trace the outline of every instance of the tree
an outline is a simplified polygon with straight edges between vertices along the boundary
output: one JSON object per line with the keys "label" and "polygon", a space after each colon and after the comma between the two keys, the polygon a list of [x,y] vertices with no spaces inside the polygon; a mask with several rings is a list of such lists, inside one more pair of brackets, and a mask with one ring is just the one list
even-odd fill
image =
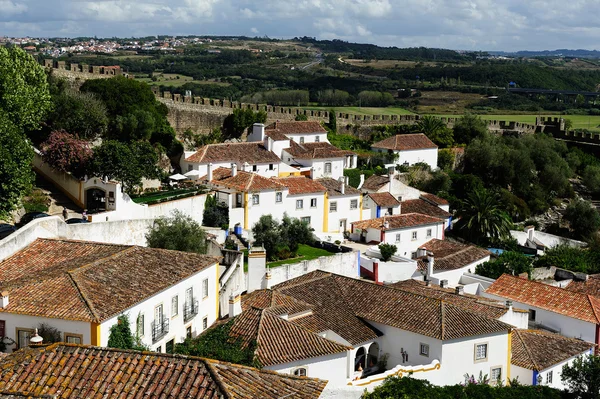
{"label": "tree", "polygon": [[496,195],[484,189],[479,189],[470,193],[465,200],[460,201],[456,216],[458,220],[456,224],[456,229],[462,233],[466,238],[476,243],[486,243],[490,240],[500,240],[509,235],[509,231],[512,223],[508,215],[498,207],[498,199]]}
{"label": "tree", "polygon": [[223,229],[227,229],[229,226],[229,209],[227,205],[221,203],[217,200],[216,195],[211,196],[209,195],[206,200],[203,215],[202,226],[217,227]]}
{"label": "tree", "polygon": [[588,165],[584,170],[582,178],[584,184],[591,192],[596,193],[600,192],[600,165]]}
{"label": "tree", "polygon": [[42,66],[22,49],[16,46],[0,46],[0,113],[19,130],[28,131],[37,130],[41,122],[51,107],[51,99],[46,75]]}
{"label": "tree", "polygon": [[109,122],[106,108],[102,101],[97,99],[92,93],[85,93],[72,90],[66,90],[58,94],[53,96],[53,109],[49,114],[46,123],[52,130],[64,130],[83,139],[94,140],[107,132]]}
{"label": "tree", "polygon": [[487,123],[480,118],[479,116],[467,113],[456,122],[453,129],[454,140],[458,143],[465,144],[469,144],[476,138],[483,138],[487,133]]}
{"label": "tree", "polygon": [[[122,314],[117,317],[117,323],[111,326],[109,332],[108,347],[112,348],[142,350],[148,350],[148,347],[141,343],[140,337],[141,333],[137,330],[135,335],[131,333],[129,316],[126,314]],[[139,324],[136,319],[136,326]],[[137,315],[139,319],[142,315]]]}
{"label": "tree", "polygon": [[439,118],[434,116],[426,115],[419,120],[416,130],[423,132],[425,135],[437,145],[441,147],[450,147],[453,143],[453,134],[452,130],[447,128],[446,124]]}
{"label": "tree", "polygon": [[260,111],[255,112],[250,109],[240,109],[238,108],[233,110],[233,113],[225,118],[223,125],[224,130],[229,137],[240,137],[246,129],[251,127],[255,123],[265,123],[267,118],[266,112]]}
{"label": "tree", "polygon": [[297,116],[296,114],[295,121],[308,121],[308,116],[304,114],[298,114]]}
{"label": "tree", "polygon": [[34,176],[31,165],[33,157],[33,151],[28,141],[18,128],[0,114],[0,218],[7,218],[9,214],[20,203],[20,199],[30,191],[33,181]]}
{"label": "tree", "polygon": [[532,270],[532,264],[531,259],[521,253],[509,251],[505,251],[497,258],[476,266],[474,273],[494,279],[498,278],[503,274],[518,275],[522,273],[527,273],[530,277]]}
{"label": "tree", "polygon": [[438,150],[438,166],[439,168],[444,170],[449,169],[453,169],[454,167],[456,157],[455,156],[454,151],[453,153],[451,149],[442,149]]}
{"label": "tree", "polygon": [[252,230],[255,241],[254,245],[264,246],[269,260],[286,259],[296,256],[300,244],[310,244],[313,240],[312,229],[307,223],[303,222],[296,218],[290,218],[285,213],[281,223],[270,215],[262,215],[258,222],[253,226]]}
{"label": "tree", "polygon": [[580,200],[570,203],[564,214],[564,219],[568,221],[571,229],[576,237],[582,239],[586,239],[591,238],[592,234],[596,233],[600,227],[600,216],[595,208],[587,201]]}
{"label": "tree", "polygon": [[272,260],[276,251],[275,251],[280,242],[279,231],[278,233],[279,224],[277,220],[272,217],[269,213],[268,215],[262,215],[257,223],[252,228],[254,240],[254,245],[261,246],[266,249],[267,257]]}
{"label": "tree", "polygon": [[600,356],[592,355],[588,356],[581,356],[575,359],[571,365],[567,364],[563,367],[561,376],[563,383],[567,385],[570,391],[575,394],[577,398],[584,399],[596,399],[600,398]]}
{"label": "tree", "polygon": [[41,153],[44,161],[50,165],[55,169],[66,173],[70,173],[79,178],[85,175],[91,161],[93,153],[87,141],[79,139],[64,131],[54,131],[41,146]]}
{"label": "tree", "polygon": [[381,260],[384,262],[391,260],[392,256],[396,254],[397,250],[397,246],[392,244],[383,243],[378,245],[381,255]]}
{"label": "tree", "polygon": [[147,245],[152,248],[158,248],[203,254],[207,252],[207,246],[206,233],[199,224],[190,217],[177,210],[172,212],[170,217],[162,217],[154,221],[154,224],[146,235]]}
{"label": "tree", "polygon": [[335,110],[331,109],[329,112],[329,121],[327,125],[327,126],[331,132],[336,133],[337,133],[337,118]]}

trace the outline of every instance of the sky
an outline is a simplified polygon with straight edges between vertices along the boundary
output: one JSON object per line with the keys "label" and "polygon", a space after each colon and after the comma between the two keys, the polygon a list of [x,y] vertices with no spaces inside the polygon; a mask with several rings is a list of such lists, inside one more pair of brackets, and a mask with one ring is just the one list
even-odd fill
{"label": "sky", "polygon": [[161,34],[172,35],[231,35],[264,36],[275,38],[291,38],[297,36],[308,36],[320,39],[336,39],[387,46],[408,47],[420,46],[469,50],[506,50],[600,49],[600,1],[596,0],[294,0],[98,0],[0,0],[0,36],[65,37],[87,36],[110,37],[137,37]]}

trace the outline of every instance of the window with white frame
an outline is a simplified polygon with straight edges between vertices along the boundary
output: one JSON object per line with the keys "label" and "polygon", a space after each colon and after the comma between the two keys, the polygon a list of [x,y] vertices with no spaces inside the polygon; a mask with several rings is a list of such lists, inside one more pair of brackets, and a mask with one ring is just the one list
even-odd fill
{"label": "window with white frame", "polygon": [[398,232],[395,236],[395,238],[396,242],[400,242],[401,240],[401,234],[399,233]]}
{"label": "window with white frame", "polygon": [[428,344],[420,343],[420,347],[419,351],[420,355],[427,357],[429,356],[429,346]]}
{"label": "window with white frame", "polygon": [[137,335],[142,336],[144,335],[144,315],[143,313],[139,313],[136,322],[136,331]]}
{"label": "window with white frame", "polygon": [[204,317],[202,321],[202,329],[205,330],[207,329],[208,325],[208,321],[207,317]]}
{"label": "window with white frame", "polygon": [[486,343],[482,343],[480,344],[476,344],[475,347],[475,361],[480,361],[485,360],[487,359],[488,351],[488,344]]}
{"label": "window with white frame", "polygon": [[252,194],[252,205],[258,205],[259,203],[259,194]]}
{"label": "window with white frame", "polygon": [[178,295],[172,297],[171,312],[171,316],[174,317],[178,315]]}
{"label": "window with white frame", "polygon": [[358,207],[358,200],[354,199],[356,200],[351,200],[350,203],[350,209],[353,210],[357,209]]}
{"label": "window with white frame", "polygon": [[252,170],[254,171],[252,172],[256,172],[258,171],[258,167],[257,165],[253,165]]}
{"label": "window with white frame", "polygon": [[316,143],[320,142],[320,136],[316,135],[318,136],[315,136],[315,142],[318,142]]}
{"label": "window with white frame", "polygon": [[303,200],[296,200],[296,209],[302,209],[303,207]]}
{"label": "window with white frame", "polygon": [[317,200],[316,198],[312,198],[310,201],[310,205],[312,209],[313,208],[317,207]]}
{"label": "window with white frame", "polygon": [[553,378],[553,371],[548,371],[546,375],[546,384],[552,384]]}
{"label": "window with white frame", "polygon": [[282,201],[282,192],[276,192],[276,199],[275,199],[277,203],[283,202]]}
{"label": "window with white frame", "polygon": [[304,378],[307,374],[307,369],[304,367],[300,367],[302,368],[298,368],[293,371],[293,375],[298,376],[304,376]]}
{"label": "window with white frame", "polygon": [[208,297],[209,293],[209,281],[208,279],[204,279],[202,282],[202,297],[204,298]]}
{"label": "window with white frame", "polygon": [[301,217],[301,219],[300,219],[302,223],[304,223],[308,225],[310,225],[311,221],[311,218],[309,217]]}
{"label": "window with white frame", "polygon": [[496,383],[501,382],[502,376],[502,368],[500,367],[495,367],[491,368],[490,376],[490,380],[492,384]]}
{"label": "window with white frame", "polygon": [[402,196],[398,196],[397,198],[399,202],[402,202]]}
{"label": "window with white frame", "polygon": [[300,144],[304,144],[305,140],[304,137],[300,137],[300,142],[299,140]]}
{"label": "window with white frame", "polygon": [[269,164],[269,169],[270,171],[274,170],[274,165],[273,164]]}
{"label": "window with white frame", "polygon": [[426,237],[429,238],[433,237],[432,236],[432,229],[427,229],[426,233]]}
{"label": "window with white frame", "polygon": [[329,174],[330,174],[332,170],[332,166],[331,162],[326,162],[324,166],[324,173]]}
{"label": "window with white frame", "polygon": [[412,234],[412,240],[417,240],[417,231],[413,231]]}
{"label": "window with white frame", "polygon": [[337,202],[333,201],[334,202],[330,202],[329,209],[330,212],[337,212]]}

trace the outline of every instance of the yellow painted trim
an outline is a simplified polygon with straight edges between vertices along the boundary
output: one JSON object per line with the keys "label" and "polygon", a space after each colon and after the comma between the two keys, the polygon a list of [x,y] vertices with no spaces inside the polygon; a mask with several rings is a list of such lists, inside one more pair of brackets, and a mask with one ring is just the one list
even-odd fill
{"label": "yellow painted trim", "polygon": [[215,292],[216,300],[216,307],[215,320],[219,320],[219,300],[220,302],[219,289],[219,263],[217,262],[215,266],[216,276],[215,282],[216,286],[216,294]]}
{"label": "yellow painted trim", "polygon": [[324,209],[323,228],[323,232],[328,232],[328,217],[329,209],[328,198],[328,194],[326,191],[324,194]]}
{"label": "yellow painted trim", "polygon": [[101,337],[101,333],[100,324],[98,323],[92,323],[90,324],[91,328],[91,345],[96,346],[101,346],[101,342],[100,341]]}
{"label": "yellow painted trim", "polygon": [[361,194],[359,197],[359,201],[360,217],[361,222],[363,219],[363,197]]}
{"label": "yellow painted trim", "polygon": [[248,228],[248,217],[249,213],[248,204],[248,192],[244,192],[244,229],[247,230]]}
{"label": "yellow painted trim", "polygon": [[512,330],[509,330],[508,336],[508,340],[507,361],[506,382],[507,385],[510,385],[510,381],[511,375],[510,371],[511,371],[512,350]]}
{"label": "yellow painted trim", "polygon": [[370,381],[359,384],[352,384],[352,381],[347,384],[347,385],[352,386],[366,386],[371,384],[375,382],[381,381],[391,376],[395,376],[402,377],[404,373],[409,372],[407,373],[424,372],[431,371],[440,369],[441,365],[440,363],[439,363],[434,366],[430,368],[423,368],[415,370],[411,370],[401,369],[394,373],[385,377],[383,377],[371,380]]}

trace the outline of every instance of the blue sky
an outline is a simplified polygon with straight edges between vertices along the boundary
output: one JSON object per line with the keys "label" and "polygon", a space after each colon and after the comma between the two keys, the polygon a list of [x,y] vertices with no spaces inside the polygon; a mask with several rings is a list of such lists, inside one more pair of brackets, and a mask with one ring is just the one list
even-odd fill
{"label": "blue sky", "polygon": [[336,38],[351,41],[401,47],[424,46],[471,50],[536,50],[566,48],[600,49],[600,1],[596,0],[313,0],[169,0],[0,0],[0,36],[75,36],[124,37],[163,34],[198,34],[265,36],[283,38],[306,35],[324,39]]}

